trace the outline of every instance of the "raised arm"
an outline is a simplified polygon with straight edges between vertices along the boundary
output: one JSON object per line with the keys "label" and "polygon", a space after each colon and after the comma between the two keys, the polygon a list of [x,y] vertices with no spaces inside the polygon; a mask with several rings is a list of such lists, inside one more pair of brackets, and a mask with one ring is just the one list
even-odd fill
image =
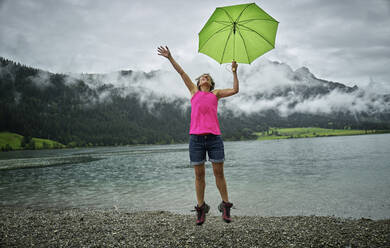
{"label": "raised arm", "polygon": [[159,46],[161,47],[158,47],[158,55],[160,55],[167,58],[175,69],[181,76],[185,84],[189,90],[192,95],[196,90],[197,88],[196,86],[191,80],[189,77],[180,66],[173,58],[167,46],[165,46],[165,49],[163,46]]}
{"label": "raised arm", "polygon": [[234,60],[232,63],[233,82],[233,88],[223,89],[219,89],[215,90],[216,94],[216,95],[218,98],[227,97],[238,93],[239,91],[239,82],[237,74],[237,68],[238,66],[236,62]]}

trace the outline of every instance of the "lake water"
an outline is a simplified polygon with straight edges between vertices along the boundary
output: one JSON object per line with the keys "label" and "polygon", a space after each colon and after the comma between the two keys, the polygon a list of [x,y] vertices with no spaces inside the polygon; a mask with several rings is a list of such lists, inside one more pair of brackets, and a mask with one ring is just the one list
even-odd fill
{"label": "lake water", "polygon": [[[224,142],[226,159],[224,169],[228,188],[229,198],[236,208],[232,210],[232,215],[284,216],[289,215],[327,215],[350,218],[366,218],[379,219],[390,218],[390,134],[260,141],[252,141]],[[117,208],[129,211],[146,210],[164,210],[184,214],[196,214],[191,211],[196,204],[196,198],[194,180],[194,170],[189,164],[188,144],[136,146],[32,151],[19,151],[0,153],[0,168],[26,166],[58,165],[53,166],[24,169],[0,170],[0,205],[6,206],[101,208]],[[206,187],[205,200],[211,207],[210,214],[219,215],[217,207],[221,200],[219,192],[215,184],[211,162],[206,162]]]}

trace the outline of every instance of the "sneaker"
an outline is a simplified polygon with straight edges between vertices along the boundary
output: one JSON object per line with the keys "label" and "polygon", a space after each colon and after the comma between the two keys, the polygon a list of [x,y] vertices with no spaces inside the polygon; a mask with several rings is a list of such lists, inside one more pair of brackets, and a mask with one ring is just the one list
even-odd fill
{"label": "sneaker", "polygon": [[224,221],[228,223],[231,222],[230,214],[230,210],[233,205],[233,203],[227,202],[227,203],[223,201],[219,204],[218,209],[222,214],[222,217]]}
{"label": "sneaker", "polygon": [[197,217],[196,224],[198,225],[202,225],[204,222],[206,218],[206,213],[208,213],[210,208],[210,206],[204,202],[204,203],[201,207],[197,206],[199,205],[195,206],[195,210],[197,211]]}

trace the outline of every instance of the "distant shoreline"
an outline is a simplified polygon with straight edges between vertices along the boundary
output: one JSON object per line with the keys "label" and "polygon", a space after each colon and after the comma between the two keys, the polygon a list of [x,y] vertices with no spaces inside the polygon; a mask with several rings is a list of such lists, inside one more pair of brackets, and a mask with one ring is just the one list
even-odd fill
{"label": "distant shoreline", "polygon": [[[269,130],[261,132],[256,132],[252,133],[257,136],[256,140],[269,140],[278,139],[305,138],[322,137],[343,136],[362,135],[390,133],[390,130],[359,130],[337,129],[313,128],[270,128]],[[62,149],[83,148],[106,147],[116,147],[111,145],[95,146],[92,145],[88,146],[76,146],[68,147],[58,142],[52,140],[36,138],[31,138],[37,146],[34,150],[28,147],[25,148],[20,145],[23,136],[15,133],[5,132],[0,132],[0,152],[12,151],[35,150],[43,150],[47,149],[49,150]],[[138,146],[159,145],[163,144],[131,144],[127,145],[119,145],[122,146]],[[241,140],[237,140],[223,139],[226,141],[243,141]],[[8,144],[7,140],[12,140]],[[245,139],[249,141],[254,139]],[[176,145],[181,143],[172,143]]]}
{"label": "distant shoreline", "polygon": [[78,247],[85,246],[114,247],[192,247],[196,246],[205,247],[390,247],[390,219],[382,220],[358,219],[346,219],[334,217],[309,216],[264,217],[256,216],[235,216],[232,211],[233,222],[228,224],[223,222],[220,216],[206,216],[206,222],[201,226],[195,226],[195,215],[181,215],[164,211],[128,212],[117,210],[79,209],[41,209],[0,207],[0,247],[28,247],[35,246],[54,247],[65,246]]}
{"label": "distant shoreline", "polygon": [[256,132],[257,140],[271,140],[275,139],[308,138],[323,137],[344,136],[360,135],[381,134],[390,133],[390,130],[362,130],[340,129],[332,129],[318,128],[308,127],[306,128],[270,128],[268,130],[261,132]]}

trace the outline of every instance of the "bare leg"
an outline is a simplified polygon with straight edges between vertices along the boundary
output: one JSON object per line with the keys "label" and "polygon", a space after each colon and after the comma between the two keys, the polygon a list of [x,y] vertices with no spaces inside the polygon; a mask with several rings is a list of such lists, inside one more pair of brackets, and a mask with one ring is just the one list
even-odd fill
{"label": "bare leg", "polygon": [[213,170],[216,181],[216,184],[221,196],[222,200],[226,202],[228,202],[228,195],[226,181],[224,176],[224,172],[223,167],[224,163],[223,162],[221,163],[212,163],[213,167]]}
{"label": "bare leg", "polygon": [[203,205],[204,201],[205,187],[205,165],[203,164],[201,165],[196,165],[194,166],[195,170],[195,181],[196,193],[198,205],[199,207]]}

